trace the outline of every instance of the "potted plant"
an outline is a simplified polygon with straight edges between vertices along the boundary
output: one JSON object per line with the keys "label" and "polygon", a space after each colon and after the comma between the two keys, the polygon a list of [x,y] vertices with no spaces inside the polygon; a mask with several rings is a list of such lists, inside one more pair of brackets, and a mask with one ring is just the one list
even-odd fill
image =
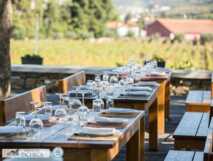
{"label": "potted plant", "polygon": [[43,63],[43,59],[40,55],[32,54],[28,54],[22,57],[21,58],[22,64],[31,64],[42,65]]}
{"label": "potted plant", "polygon": [[164,68],[166,64],[165,60],[163,58],[156,55],[154,55],[150,60],[146,60],[144,61],[144,65],[152,61],[156,61],[157,62],[157,66],[160,67]]}
{"label": "potted plant", "polygon": [[152,60],[158,61],[157,62],[158,67],[160,67],[164,68],[166,64],[165,60],[163,58],[156,55],[155,54],[152,58]]}

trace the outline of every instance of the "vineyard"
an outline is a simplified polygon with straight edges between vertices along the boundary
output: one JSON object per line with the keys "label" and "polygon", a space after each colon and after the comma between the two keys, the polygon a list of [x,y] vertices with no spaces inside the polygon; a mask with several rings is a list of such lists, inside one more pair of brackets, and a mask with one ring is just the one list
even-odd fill
{"label": "vineyard", "polygon": [[[72,40],[63,39],[59,40],[40,40],[38,47],[39,51],[38,53],[44,60],[44,65],[51,65],[94,66],[107,66],[107,67],[125,64],[130,59],[134,59],[141,63],[146,59],[149,59],[156,55],[162,58],[166,61],[166,66],[170,68],[181,69],[206,69],[213,70],[213,42],[209,42],[204,45],[197,43],[196,45],[191,42],[174,42],[159,40],[152,40],[122,39],[114,40],[108,39],[104,41],[88,40]],[[12,64],[21,64],[21,57],[27,54],[33,54],[35,47],[35,42],[32,40],[12,40],[11,44],[11,48]]]}

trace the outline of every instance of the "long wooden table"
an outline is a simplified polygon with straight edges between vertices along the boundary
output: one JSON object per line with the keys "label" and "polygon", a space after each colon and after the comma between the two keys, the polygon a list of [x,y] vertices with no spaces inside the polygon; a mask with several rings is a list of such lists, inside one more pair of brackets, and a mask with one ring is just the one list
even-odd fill
{"label": "long wooden table", "polygon": [[[119,108],[120,107],[125,108],[129,108],[141,110],[146,110],[148,113],[148,123],[149,141],[149,148],[151,151],[155,151],[158,150],[158,127],[159,123],[158,112],[158,101],[157,97],[158,89],[160,87],[156,86],[153,89],[152,93],[151,95],[147,97],[137,96],[124,96],[116,98],[114,98],[114,106]],[[92,101],[94,98],[89,97],[85,97],[85,102],[88,107],[91,107],[92,105]]]}
{"label": "long wooden table", "polygon": [[[128,124],[122,129],[116,129],[120,132],[117,135],[108,137],[84,137],[73,139],[68,139],[74,132],[73,127],[69,124],[57,124],[51,127],[46,127],[42,129],[41,134],[41,138],[37,140],[33,140],[32,136],[25,139],[9,139],[5,138],[5,139],[0,138],[0,161],[3,161],[2,154],[2,149],[39,149],[43,148],[48,149],[52,149],[56,147],[61,147],[64,151],[64,161],[109,161],[113,160],[120,151],[125,144],[127,146],[126,157],[126,161],[144,161],[144,111],[135,110],[138,114],[133,118],[128,118]],[[65,135],[70,132],[69,136]]]}
{"label": "long wooden table", "polygon": [[165,132],[165,119],[169,119],[170,111],[170,84],[171,72],[164,76],[157,76],[147,75],[143,77],[136,81],[154,81],[158,83],[159,83],[160,86],[157,94],[158,104],[158,120],[159,118],[158,127],[158,133],[160,134],[164,134]]}

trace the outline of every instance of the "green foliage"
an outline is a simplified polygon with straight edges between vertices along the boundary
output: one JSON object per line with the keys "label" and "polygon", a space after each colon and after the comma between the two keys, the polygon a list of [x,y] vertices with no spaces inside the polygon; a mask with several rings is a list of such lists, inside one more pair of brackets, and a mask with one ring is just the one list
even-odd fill
{"label": "green foliage", "polygon": [[41,0],[35,0],[36,4],[34,8],[31,0],[14,0],[13,10],[15,15],[13,21],[14,27],[13,34],[13,38],[17,39],[30,38],[34,38],[36,29],[36,24],[39,20],[40,28],[40,37],[45,38],[61,38],[65,37],[78,38],[99,37],[104,35],[105,31],[105,23],[109,20],[116,19],[116,14],[112,4],[111,0],[67,0],[60,4],[58,0],[51,0],[47,1]]}
{"label": "green foliage", "polygon": [[155,60],[159,62],[165,62],[165,60],[160,56],[155,54],[154,56],[153,54],[152,60]]}
{"label": "green foliage", "polygon": [[27,54],[21,57],[22,58],[34,59],[41,58],[41,59],[43,58],[39,55],[35,54]]}

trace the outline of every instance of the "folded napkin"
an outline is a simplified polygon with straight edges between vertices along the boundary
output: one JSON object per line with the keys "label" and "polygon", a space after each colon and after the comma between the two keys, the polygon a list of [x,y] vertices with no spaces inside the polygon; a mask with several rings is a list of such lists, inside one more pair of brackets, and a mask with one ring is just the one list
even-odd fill
{"label": "folded napkin", "polygon": [[142,86],[144,87],[140,86],[133,86],[128,88],[127,87],[126,91],[151,91],[154,89],[149,86]]}
{"label": "folded napkin", "polygon": [[119,124],[124,124],[128,123],[128,120],[127,119],[117,118],[110,118],[97,116],[96,118],[95,116],[95,122],[100,123],[109,123],[114,124],[112,123]]}
{"label": "folded napkin", "polygon": [[79,131],[79,132],[74,133],[74,135],[79,136],[83,136],[98,137],[104,137],[111,136],[115,135],[116,131],[115,128],[98,128],[88,127],[84,127],[80,130]]}
{"label": "folded napkin", "polygon": [[151,92],[145,91],[126,91],[126,92],[121,94],[121,96],[150,96],[151,94]]}
{"label": "folded napkin", "polygon": [[9,136],[18,135],[25,134],[31,132],[31,128],[29,128],[18,126],[0,126],[0,136]]}
{"label": "folded napkin", "polygon": [[164,72],[158,71],[153,71],[151,72],[147,75],[160,76],[166,76],[168,75]]}
{"label": "folded napkin", "polygon": [[100,116],[116,118],[129,118],[136,117],[138,113],[138,112],[132,109],[122,109],[114,108],[110,108],[110,109],[101,113],[100,112]]}

